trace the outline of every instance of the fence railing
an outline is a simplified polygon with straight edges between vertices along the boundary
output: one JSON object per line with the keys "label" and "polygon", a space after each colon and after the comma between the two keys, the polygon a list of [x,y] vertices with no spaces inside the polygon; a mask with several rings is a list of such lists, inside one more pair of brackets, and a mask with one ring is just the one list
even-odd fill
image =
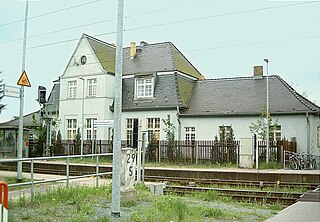
{"label": "fence railing", "polygon": [[[77,140],[64,140],[60,142],[55,141],[49,149],[50,156],[54,156],[75,155],[81,155],[81,142]],[[90,154],[109,153],[113,153],[113,140],[83,140],[83,154]],[[31,157],[38,157],[45,156],[45,143],[31,142],[29,144],[29,150],[30,148],[29,155]],[[121,148],[130,147],[124,139],[121,143]]]}
{"label": "fence railing", "polygon": [[[66,186],[69,187],[69,184],[70,180],[78,179],[82,178],[95,177],[96,179],[96,185],[98,188],[99,184],[99,176],[107,175],[111,175],[113,173],[111,172],[100,172],[99,169],[99,157],[104,157],[114,155],[111,153],[106,153],[102,154],[98,154],[76,155],[65,156],[43,157],[30,158],[12,159],[6,159],[0,160],[0,165],[3,164],[13,162],[18,162],[29,163],[30,165],[30,177],[31,181],[29,182],[25,182],[13,184],[9,184],[8,187],[14,187],[30,185],[30,190],[31,198],[33,198],[35,191],[34,191],[36,183],[37,184],[41,184],[62,181],[66,181]],[[66,175],[60,178],[43,180],[40,181],[34,180],[34,167],[35,161],[44,160],[53,160],[55,159],[65,159],[66,161]],[[96,172],[95,173],[80,175],[82,176],[71,176],[70,173],[70,159],[73,158],[84,158],[86,157],[95,157],[96,162],[95,164],[96,168]]]}
{"label": "fence railing", "polygon": [[218,163],[222,164],[229,163],[237,163],[240,143],[239,141],[227,142],[222,143],[215,141],[175,141],[171,142],[165,141],[159,141],[159,147],[158,158],[159,162],[162,161],[174,162],[183,163],[194,163],[196,164],[200,162],[203,163]]}

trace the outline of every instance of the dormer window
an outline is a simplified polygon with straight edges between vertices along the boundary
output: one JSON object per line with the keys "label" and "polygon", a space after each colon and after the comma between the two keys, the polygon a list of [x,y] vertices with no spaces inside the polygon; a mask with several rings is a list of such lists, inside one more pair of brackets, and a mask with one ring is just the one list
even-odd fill
{"label": "dormer window", "polygon": [[153,80],[150,78],[146,79],[142,79],[138,78],[140,79],[136,79],[136,94],[137,98],[144,98],[153,97]]}

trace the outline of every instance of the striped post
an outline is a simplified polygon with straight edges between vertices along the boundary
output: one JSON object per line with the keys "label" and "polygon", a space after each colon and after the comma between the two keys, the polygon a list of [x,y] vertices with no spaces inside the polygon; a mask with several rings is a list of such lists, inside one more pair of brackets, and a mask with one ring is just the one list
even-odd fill
{"label": "striped post", "polygon": [[[8,186],[5,182],[1,182],[0,180],[0,222],[8,222]],[[1,188],[3,187],[4,189]]]}

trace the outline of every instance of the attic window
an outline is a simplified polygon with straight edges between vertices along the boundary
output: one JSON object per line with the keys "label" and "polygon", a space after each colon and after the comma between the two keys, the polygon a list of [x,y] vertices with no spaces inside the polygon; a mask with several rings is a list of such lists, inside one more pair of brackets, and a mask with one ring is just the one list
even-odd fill
{"label": "attic window", "polygon": [[136,94],[137,98],[145,98],[152,97],[153,95],[153,79],[150,78],[146,79],[138,78],[140,79],[136,79]]}
{"label": "attic window", "polygon": [[87,61],[87,60],[86,56],[82,55],[84,56],[81,56],[80,61],[82,65],[85,65]]}

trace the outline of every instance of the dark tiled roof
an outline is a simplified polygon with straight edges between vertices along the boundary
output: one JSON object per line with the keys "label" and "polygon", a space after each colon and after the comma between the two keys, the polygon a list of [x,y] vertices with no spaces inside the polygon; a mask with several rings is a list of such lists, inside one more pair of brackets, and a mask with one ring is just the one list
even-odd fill
{"label": "dark tiled roof", "polygon": [[[266,106],[266,76],[262,79],[246,78],[216,79],[199,81],[195,84],[189,105],[189,109],[182,113],[184,115],[237,115],[260,114]],[[303,113],[307,112],[312,113],[319,113],[320,109],[319,107],[300,95],[281,78],[278,76],[269,76],[269,106],[271,114],[288,114]]]}
{"label": "dark tiled roof", "polygon": [[[124,48],[123,53],[123,75],[129,75],[143,73],[151,73],[169,71],[179,71],[196,78],[202,79],[204,78],[200,73],[184,56],[172,43],[168,42],[161,42],[163,43],[147,44],[137,46],[137,53],[134,59],[130,59],[130,47]],[[115,71],[115,56],[116,50],[115,46],[85,34],[84,35],[87,39],[100,63],[105,70],[114,73]]]}
{"label": "dark tiled roof", "polygon": [[[35,111],[35,112],[28,114],[23,117],[23,124],[24,128],[28,128],[28,127],[32,126],[33,122],[33,116],[37,122],[38,122],[40,118],[39,111]],[[0,123],[0,128],[18,128],[19,124],[19,118],[15,118],[15,119],[2,123]]]}
{"label": "dark tiled roof", "polygon": [[172,74],[173,75],[163,75],[156,77],[156,81],[153,99],[134,99],[134,89],[135,79],[131,78],[123,79],[123,83],[122,106],[123,110],[133,110],[162,109],[175,108],[180,105],[177,90],[176,76]]}

